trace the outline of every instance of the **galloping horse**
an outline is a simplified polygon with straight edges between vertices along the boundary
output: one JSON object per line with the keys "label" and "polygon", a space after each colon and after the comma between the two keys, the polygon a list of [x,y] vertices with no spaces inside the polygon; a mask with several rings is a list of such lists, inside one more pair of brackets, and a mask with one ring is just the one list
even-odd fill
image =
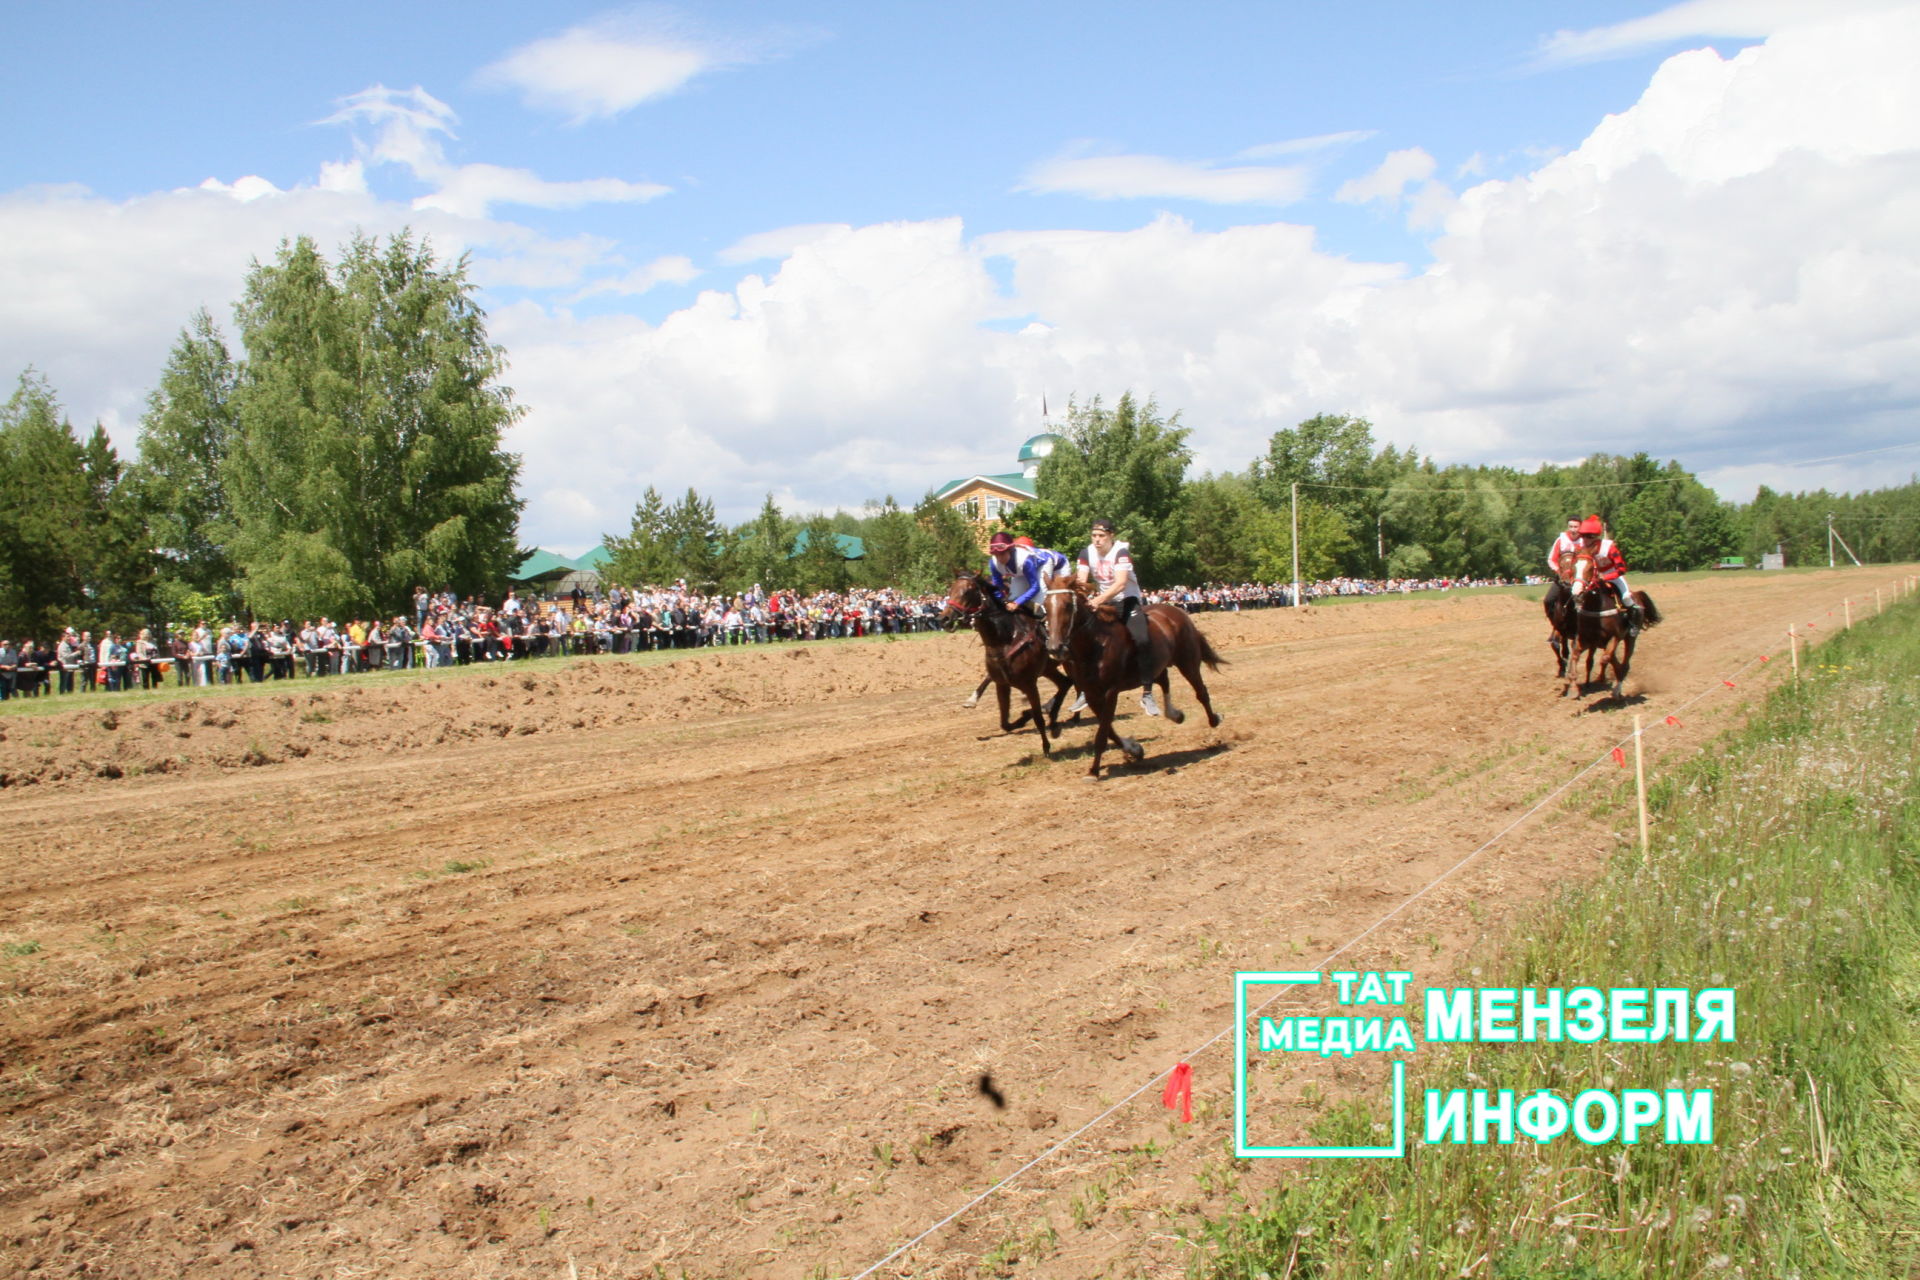
{"label": "galloping horse", "polygon": [[[987,677],[996,688],[1002,731],[1013,732],[1031,720],[1040,733],[1043,752],[1050,753],[1049,736],[1058,736],[1058,709],[1072,684],[1046,652],[1037,621],[1029,614],[1004,610],[980,574],[962,569],[951,582],[945,606],[948,613],[970,618],[985,647]],[[1025,694],[1030,708],[1010,721],[1010,690],[1016,688]],[[1057,687],[1043,716],[1038,681],[1043,675]]]}
{"label": "galloping horse", "polygon": [[[1593,567],[1593,553],[1583,549],[1571,557],[1571,576],[1568,583],[1573,599],[1568,611],[1574,624],[1562,675],[1564,697],[1574,697],[1594,678],[1595,655],[1600,654],[1599,673],[1603,681],[1612,668],[1611,690],[1616,701],[1624,698],[1624,681],[1629,671],[1636,640],[1610,589],[1598,583]],[[1636,591],[1632,594],[1641,608],[1646,628],[1658,624],[1663,618],[1645,591]],[[1575,679],[1576,663],[1583,654],[1586,659],[1585,680]]]}
{"label": "galloping horse", "polygon": [[[1139,742],[1118,734],[1112,723],[1118,693],[1137,684],[1137,666],[1133,638],[1113,607],[1089,605],[1090,587],[1082,582],[1052,586],[1045,592],[1046,642],[1051,655],[1068,663],[1068,668],[1098,720],[1089,775],[1098,778],[1103,749],[1110,741],[1135,762],[1145,756]],[[1146,607],[1153,678],[1159,684],[1165,716],[1176,725],[1185,718],[1172,704],[1168,668],[1178,667],[1207,713],[1209,726],[1218,726],[1222,719],[1214,710],[1200,670],[1202,663],[1217,671],[1223,661],[1184,611],[1172,605],[1157,604]]]}

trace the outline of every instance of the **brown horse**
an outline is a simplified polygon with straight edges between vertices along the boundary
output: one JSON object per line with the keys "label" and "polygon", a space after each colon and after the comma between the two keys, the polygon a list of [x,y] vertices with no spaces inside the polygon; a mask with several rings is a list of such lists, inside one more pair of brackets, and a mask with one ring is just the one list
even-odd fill
{"label": "brown horse", "polygon": [[[1037,619],[1026,613],[1005,610],[980,574],[965,570],[958,572],[949,587],[945,611],[949,616],[968,617],[984,645],[987,679],[996,687],[1002,731],[1013,732],[1031,721],[1039,731],[1043,752],[1050,753],[1050,736],[1058,737],[1058,710],[1072,683],[1045,651]],[[1009,719],[1011,691],[1016,688],[1026,695],[1029,708],[1016,719]],[[1038,682],[1043,675],[1057,687],[1043,714]],[[967,705],[972,706],[979,696],[979,690]]]}
{"label": "brown horse", "polygon": [[[1604,681],[1612,670],[1611,691],[1615,700],[1624,700],[1624,682],[1629,672],[1636,639],[1611,588],[1600,583],[1594,571],[1592,553],[1583,549],[1572,557],[1570,582],[1574,631],[1563,674],[1563,697],[1575,697],[1594,679],[1596,654],[1599,658],[1599,677]],[[1658,624],[1663,618],[1645,591],[1635,591],[1632,595],[1641,608],[1646,628]],[[1583,655],[1586,661],[1585,680],[1575,678],[1576,664]]]}
{"label": "brown horse", "polygon": [[[1046,641],[1051,654],[1064,661],[1098,720],[1089,775],[1098,778],[1102,754],[1109,741],[1135,762],[1145,757],[1140,743],[1117,733],[1112,724],[1118,693],[1139,683],[1134,640],[1112,606],[1091,607],[1088,584],[1072,583],[1050,587],[1045,595]],[[1200,670],[1203,663],[1216,672],[1223,661],[1184,611],[1169,604],[1147,606],[1152,678],[1159,685],[1165,717],[1177,725],[1185,718],[1172,704],[1168,669],[1178,667],[1207,713],[1209,726],[1218,726],[1222,719],[1214,710]]]}
{"label": "brown horse", "polygon": [[1548,642],[1555,655],[1555,678],[1565,679],[1572,656],[1578,625],[1570,584],[1573,568],[1570,560],[1561,570],[1559,579],[1549,587],[1542,600],[1543,608],[1550,627]]}

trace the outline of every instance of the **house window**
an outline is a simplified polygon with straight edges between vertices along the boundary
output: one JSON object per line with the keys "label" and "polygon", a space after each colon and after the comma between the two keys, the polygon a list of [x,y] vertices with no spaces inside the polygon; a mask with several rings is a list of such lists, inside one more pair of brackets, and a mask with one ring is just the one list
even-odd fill
{"label": "house window", "polygon": [[1001,499],[991,497],[986,500],[986,514],[988,519],[998,519],[1002,514],[1004,505]]}

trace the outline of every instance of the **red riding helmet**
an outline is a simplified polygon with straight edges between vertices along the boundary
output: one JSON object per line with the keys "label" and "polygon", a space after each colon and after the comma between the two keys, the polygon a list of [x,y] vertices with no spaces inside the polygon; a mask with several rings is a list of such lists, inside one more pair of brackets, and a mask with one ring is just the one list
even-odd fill
{"label": "red riding helmet", "polygon": [[1579,534],[1584,535],[1601,535],[1604,531],[1604,526],[1599,516],[1595,515],[1586,518],[1579,527]]}

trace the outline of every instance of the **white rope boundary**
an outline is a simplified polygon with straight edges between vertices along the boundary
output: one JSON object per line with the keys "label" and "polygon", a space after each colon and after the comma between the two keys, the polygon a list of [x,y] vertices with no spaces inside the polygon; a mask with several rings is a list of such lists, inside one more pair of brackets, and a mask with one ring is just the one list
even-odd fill
{"label": "white rope boundary", "polygon": [[[1170,1076],[1176,1067],[1168,1067],[1028,1161],[851,1278],[864,1280],[1045,1162]],[[1628,733],[1495,834],[1337,949],[1323,957],[1314,968],[1322,970],[1462,869],[1612,757],[1612,753],[1633,742],[1638,731]],[[1176,1063],[1188,1063],[1234,1032],[1232,1023],[1177,1058]],[[1771,662],[1768,654],[1750,660],[1730,674],[1719,679],[1724,688],[1754,667]],[[1665,714],[1674,717],[1720,689],[1710,686]],[[1251,1018],[1285,996],[1282,991],[1248,1012]]]}

